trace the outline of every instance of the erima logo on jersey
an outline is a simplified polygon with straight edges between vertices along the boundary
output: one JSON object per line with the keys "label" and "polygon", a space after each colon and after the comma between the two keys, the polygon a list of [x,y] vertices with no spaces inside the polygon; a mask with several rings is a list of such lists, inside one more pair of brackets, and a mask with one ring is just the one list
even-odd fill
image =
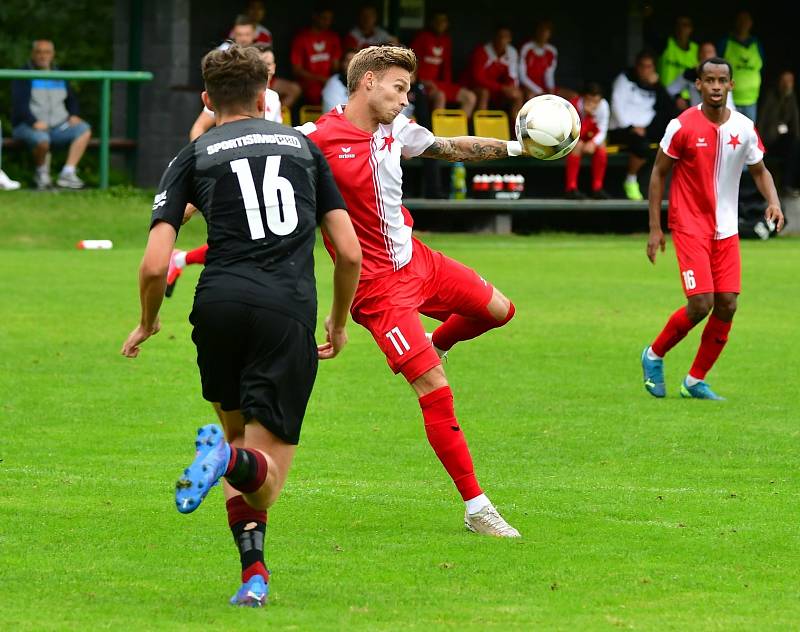
{"label": "erima logo on jersey", "polygon": [[703,137],[698,137],[697,140],[696,147],[708,147],[708,145],[705,138]]}
{"label": "erima logo on jersey", "polygon": [[152,210],[154,211],[161,207],[165,205],[167,197],[167,192],[166,190],[160,193],[155,196],[153,205]]}
{"label": "erima logo on jersey", "polygon": [[351,153],[352,147],[347,147],[341,146],[342,153],[338,155],[338,158],[343,159],[350,159],[355,158],[355,153]]}
{"label": "erima logo on jersey", "polygon": [[222,150],[227,150],[255,144],[273,144],[293,146],[297,148],[301,147],[300,140],[294,136],[282,134],[262,134],[254,133],[212,144],[207,147],[207,154],[212,155]]}

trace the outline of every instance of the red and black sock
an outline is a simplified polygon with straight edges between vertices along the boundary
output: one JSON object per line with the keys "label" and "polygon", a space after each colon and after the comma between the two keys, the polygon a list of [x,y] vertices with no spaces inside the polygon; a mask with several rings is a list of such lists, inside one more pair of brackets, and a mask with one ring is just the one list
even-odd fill
{"label": "red and black sock", "polygon": [[239,551],[242,573],[242,582],[246,582],[255,575],[261,575],[268,582],[269,574],[266,568],[264,557],[264,543],[267,520],[267,512],[256,510],[249,506],[243,497],[239,495],[229,499],[226,503],[229,525],[236,545]]}
{"label": "red and black sock", "polygon": [[712,368],[725,346],[728,340],[728,335],[732,326],[732,322],[726,322],[721,320],[712,313],[702,333],[700,346],[689,373],[691,377],[701,380],[704,380],[708,372]]}
{"label": "red and black sock", "polygon": [[224,476],[232,487],[243,493],[251,493],[256,491],[265,483],[268,467],[265,456],[260,451],[246,448],[238,448],[231,446],[231,458]]}
{"label": "red and black sock", "polygon": [[427,437],[436,454],[455,484],[464,501],[474,498],[482,493],[474,473],[474,468],[468,446],[454,412],[453,396],[449,386],[445,386],[423,396],[419,400],[423,415]]}
{"label": "red and black sock", "polygon": [[655,354],[663,358],[666,353],[683,339],[696,324],[690,320],[687,312],[686,307],[681,307],[672,314],[665,327],[652,344],[652,349]]}

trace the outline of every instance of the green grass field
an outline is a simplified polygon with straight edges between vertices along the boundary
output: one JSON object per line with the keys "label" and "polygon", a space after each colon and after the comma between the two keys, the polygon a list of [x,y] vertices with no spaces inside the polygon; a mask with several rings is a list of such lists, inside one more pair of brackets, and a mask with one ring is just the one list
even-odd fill
{"label": "green grass field", "polygon": [[[262,611],[241,611],[226,605],[238,582],[238,562],[219,489],[191,516],[178,515],[173,506],[173,481],[192,457],[195,428],[215,419],[201,396],[187,318],[199,269],[189,268],[162,310],[162,330],[133,361],[118,355],[123,340],[138,319],[137,268],[146,238],[150,200],[144,193],[8,194],[0,196],[0,621],[1,629],[243,630],[247,628],[301,630],[737,630],[796,629],[800,623],[797,343],[799,241],[743,242],[743,293],[729,345],[708,380],[729,402],[681,401],[677,387],[696,350],[698,329],[667,360],[668,399],[654,401],[642,388],[638,355],[682,300],[672,246],[654,269],[644,257],[644,237],[420,235],[427,242],[475,268],[514,299],[518,315],[507,327],[455,348],[446,367],[480,480],[493,501],[524,536],[519,542],[482,538],[463,530],[461,501],[427,444],[418,406],[403,378],[393,377],[367,332],[351,325],[351,343],[337,360],[322,364],[297,457],[283,495],[270,514],[266,557],[273,574],[269,607]],[[330,301],[330,262],[318,251],[321,315]],[[205,226],[195,219],[178,239],[183,248],[202,244]],[[73,244],[81,238],[113,238],[112,251],[78,251]]]}

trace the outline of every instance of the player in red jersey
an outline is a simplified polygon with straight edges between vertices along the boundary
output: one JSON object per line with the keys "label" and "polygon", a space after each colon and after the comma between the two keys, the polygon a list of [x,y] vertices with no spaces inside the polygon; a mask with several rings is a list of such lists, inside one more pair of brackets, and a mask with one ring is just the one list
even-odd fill
{"label": "player in red jersey", "polygon": [[523,105],[523,93],[519,85],[519,55],[515,47],[511,44],[513,37],[510,27],[501,25],[497,27],[492,40],[475,48],[470,57],[469,68],[466,75],[469,79],[470,84],[477,94],[477,109],[482,110],[490,107],[507,107],[512,122]]}
{"label": "player in red jersey", "polygon": [[332,8],[321,6],[312,11],[312,26],[300,31],[292,41],[290,58],[294,74],[303,88],[304,99],[307,104],[320,105],[322,90],[329,77],[337,72],[342,53],[339,35],[330,29],[334,19]]}
{"label": "player in red jersey", "polygon": [[452,82],[452,40],[448,33],[449,21],[446,11],[436,11],[431,17],[429,29],[420,31],[411,44],[418,60],[417,75],[429,94],[432,108],[445,108],[448,102],[457,102],[468,118],[472,116],[477,98],[472,90]]}
{"label": "player in red jersey", "polygon": [[[348,68],[349,101],[301,128],[324,153],[344,198],[363,251],[362,275],[352,309],[353,319],[370,331],[394,373],[402,373],[418,396],[428,440],[466,503],[465,524],[470,530],[502,537],[519,537],[519,533],[502,518],[477,483],[470,454],[454,410],[452,393],[439,357],[459,341],[471,339],[507,323],[515,314],[512,302],[471,269],[431,249],[412,237],[413,220],[402,204],[402,179],[401,158],[419,156],[455,161],[497,159],[521,154],[519,142],[475,137],[439,138],[402,115],[416,62],[414,52],[399,46],[369,47],[356,53]],[[429,337],[420,320],[420,313],[443,322]]]}
{"label": "player in red jersey", "polygon": [[669,201],[669,221],[687,303],[671,316],[666,326],[651,345],[645,348],[641,357],[645,387],[654,397],[664,397],[663,356],[696,325],[709,315],[694,362],[680,389],[682,397],[721,400],[704,381],[727,342],[740,291],[740,256],[738,238],[738,188],[743,166],[747,165],[758,189],[767,201],[766,222],[781,231],[784,221],[773,179],[763,162],[764,148],[751,120],[726,107],[727,96],[733,85],[731,65],[725,60],[715,56],[700,63],[696,86],[702,97],[702,103],[685,111],[669,123],[661,143],[652,172],[649,191],[650,232],[647,247],[648,258],[654,263],[658,249],[665,250],[665,241],[660,222],[661,206],[666,177],[673,170]]}
{"label": "player in red jersey", "polygon": [[543,19],[538,21],[534,29],[534,37],[523,45],[519,53],[520,61],[519,79],[525,93],[525,98],[529,99],[542,94],[556,94],[555,75],[558,59],[558,51],[550,42],[554,23],[549,19]]}
{"label": "player in red jersey", "polygon": [[601,87],[596,82],[588,82],[580,95],[571,101],[579,115],[581,126],[579,142],[566,158],[565,181],[565,198],[570,199],[582,199],[586,197],[578,188],[578,181],[581,159],[584,154],[591,155],[591,194],[594,199],[606,199],[610,197],[603,187],[607,163],[606,139],[610,115],[610,107],[608,101],[603,97]]}

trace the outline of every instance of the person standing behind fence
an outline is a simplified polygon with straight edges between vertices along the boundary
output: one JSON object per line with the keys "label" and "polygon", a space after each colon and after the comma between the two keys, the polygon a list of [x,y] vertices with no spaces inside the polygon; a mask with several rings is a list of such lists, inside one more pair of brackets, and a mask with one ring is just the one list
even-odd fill
{"label": "person standing behind fence", "polygon": [[751,14],[744,10],[737,13],[733,33],[723,39],[717,49],[723,58],[730,62],[736,80],[733,95],[734,102],[738,110],[753,121],[757,119],[757,104],[760,92],[765,55],[761,41],[751,34],[753,23]]}
{"label": "person standing behind fence", "polygon": [[[675,100],[676,106],[680,112],[692,106],[701,105],[702,97],[697,87],[698,73],[697,66],[685,70],[666,87],[669,93]],[[700,43],[698,50],[698,64],[708,59],[718,56],[715,44],[708,41]],[[728,91],[727,106],[732,111],[736,111],[732,93]]]}
{"label": "person standing behind fence", "polygon": [[[698,44],[691,40],[693,29],[693,23],[690,17],[683,15],[676,18],[673,35],[667,38],[665,47],[659,58],[658,71],[661,83],[667,88],[686,70],[695,69],[698,62]],[[689,99],[688,91],[680,95],[685,99]]]}
{"label": "person standing behind fence", "polygon": [[[66,162],[55,182],[59,187],[77,189],[83,188],[84,182],[76,175],[76,169],[88,145],[91,135],[90,126],[78,116],[78,100],[66,81],[55,79],[19,79],[12,82],[12,115],[13,137],[24,142],[32,149],[36,167],[35,182],[38,189],[49,189],[52,185],[49,156],[50,146],[69,146]],[[53,64],[55,53],[53,41],[36,39],[33,43],[31,59],[24,68],[31,70],[58,70]]]}
{"label": "person standing behind fence", "polygon": [[793,197],[800,197],[800,182],[798,168],[800,161],[800,115],[795,88],[795,77],[793,71],[785,70],[780,74],[775,86],[767,91],[759,115],[758,128],[768,151],[782,160],[782,170],[781,185],[784,194]]}

